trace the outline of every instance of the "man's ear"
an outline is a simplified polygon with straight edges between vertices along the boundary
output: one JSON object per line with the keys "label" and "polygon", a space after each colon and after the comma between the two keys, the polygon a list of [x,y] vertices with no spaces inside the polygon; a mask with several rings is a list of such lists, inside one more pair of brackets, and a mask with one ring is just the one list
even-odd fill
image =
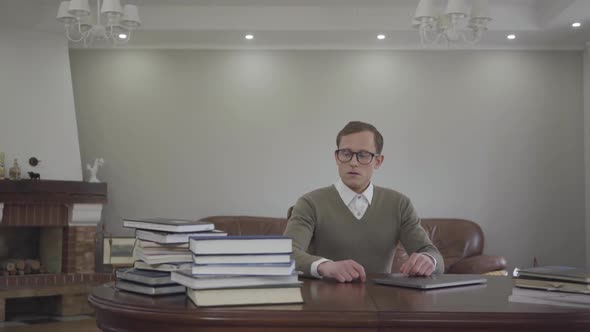
{"label": "man's ear", "polygon": [[380,167],[384,160],[384,156],[382,155],[380,155],[376,157],[376,161],[374,167],[374,169],[378,169]]}

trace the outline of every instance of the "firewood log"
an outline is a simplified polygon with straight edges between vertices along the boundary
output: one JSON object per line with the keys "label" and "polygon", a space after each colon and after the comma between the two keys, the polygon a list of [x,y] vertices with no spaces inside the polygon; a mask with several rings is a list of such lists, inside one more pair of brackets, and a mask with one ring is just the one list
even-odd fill
{"label": "firewood log", "polygon": [[23,259],[15,259],[13,260],[14,262],[17,270],[24,270],[25,266],[25,260]]}
{"label": "firewood log", "polygon": [[28,259],[26,260],[25,261],[25,269],[29,268],[30,271],[38,271],[40,268],[40,261],[35,259]]}
{"label": "firewood log", "polygon": [[12,271],[16,271],[16,266],[14,262],[10,261],[5,261],[0,263],[0,266],[2,270],[10,272]]}

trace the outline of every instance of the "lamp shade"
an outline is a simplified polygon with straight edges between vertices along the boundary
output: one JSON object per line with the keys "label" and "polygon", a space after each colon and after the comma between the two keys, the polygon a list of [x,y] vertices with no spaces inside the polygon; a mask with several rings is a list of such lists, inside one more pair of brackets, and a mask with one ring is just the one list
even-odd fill
{"label": "lamp shade", "polygon": [[68,9],[68,13],[77,17],[87,16],[91,13],[89,5],[88,0],[71,0]]}
{"label": "lamp shade", "polygon": [[120,0],[103,0],[102,6],[101,9],[101,14],[103,14],[111,17],[123,15],[123,11],[120,2]]}
{"label": "lamp shade", "polygon": [[92,29],[92,28],[96,23],[96,16],[92,15],[89,15],[80,19],[80,31],[84,33]]}
{"label": "lamp shade", "polygon": [[138,12],[138,7],[135,5],[131,5],[129,4],[124,6],[123,11],[124,12],[123,16],[120,21],[121,25],[122,25],[129,28],[135,28],[141,26],[141,21]]}
{"label": "lamp shade", "polygon": [[56,19],[60,22],[64,24],[71,24],[76,22],[76,17],[72,15],[68,12],[70,1],[62,1],[59,6],[58,13]]}
{"label": "lamp shade", "polygon": [[466,0],[449,0],[445,11],[445,14],[449,15],[452,14],[460,14],[460,16],[468,16]]}
{"label": "lamp shade", "polygon": [[489,11],[489,7],[488,0],[474,0],[472,5],[471,14],[471,18],[480,18],[491,19],[491,17]]}
{"label": "lamp shade", "polygon": [[438,10],[437,1],[435,0],[420,0],[415,14],[414,19],[418,21],[422,18],[426,17],[427,18],[434,18],[438,16]]}

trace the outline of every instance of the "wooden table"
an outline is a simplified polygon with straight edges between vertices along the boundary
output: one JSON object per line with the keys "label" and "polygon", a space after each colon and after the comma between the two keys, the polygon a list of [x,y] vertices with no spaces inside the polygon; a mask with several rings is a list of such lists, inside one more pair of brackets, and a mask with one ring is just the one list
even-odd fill
{"label": "wooden table", "polygon": [[[298,305],[251,306],[233,307],[198,308],[184,295],[177,295],[161,297],[151,297],[118,291],[108,284],[96,288],[89,297],[89,301],[96,309],[97,326],[104,331],[140,331],[144,332],[203,331],[307,331],[507,331],[590,331],[590,309],[514,303],[507,301],[514,283],[510,277],[490,276],[486,285],[481,285],[426,291],[378,285],[371,282],[342,284],[326,281],[305,279],[302,292],[305,303]],[[368,278],[374,278],[379,275],[373,275]]]}

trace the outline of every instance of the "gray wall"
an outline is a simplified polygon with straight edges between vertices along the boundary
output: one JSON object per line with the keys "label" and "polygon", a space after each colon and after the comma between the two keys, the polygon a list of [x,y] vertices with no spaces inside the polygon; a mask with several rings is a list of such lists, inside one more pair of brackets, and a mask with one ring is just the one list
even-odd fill
{"label": "gray wall", "polygon": [[[67,42],[62,35],[39,31],[16,30],[3,27],[0,30],[0,151],[5,153],[7,174],[14,158],[18,158],[22,176],[28,178],[27,172],[31,170],[40,173],[42,179],[71,180],[82,180],[78,134],[75,115]],[[34,169],[28,165],[28,159],[32,156],[37,157],[42,162]]]}
{"label": "gray wall", "polygon": [[586,267],[590,268],[590,43],[589,41],[583,55],[584,61],[584,76],[583,80],[584,92],[584,129],[585,173],[585,202],[586,212],[585,216],[586,222]]}
{"label": "gray wall", "polygon": [[421,217],[455,217],[475,220],[485,229],[487,253],[506,255],[511,266],[529,266],[536,255],[542,264],[585,264],[583,56],[581,52],[444,51],[440,52],[400,51],[318,51],[76,50],[70,51],[82,160],[103,156],[106,162],[102,175],[109,184],[109,203],[103,214],[108,230],[120,235],[132,234],[120,226],[123,216],[205,217],[211,215],[253,215],[282,217],[300,195],[312,189],[333,183],[338,177],[333,156],[336,132],[349,120],[364,120],[375,124],[385,136],[385,163],[376,176],[374,183],[402,191],[412,199]]}

